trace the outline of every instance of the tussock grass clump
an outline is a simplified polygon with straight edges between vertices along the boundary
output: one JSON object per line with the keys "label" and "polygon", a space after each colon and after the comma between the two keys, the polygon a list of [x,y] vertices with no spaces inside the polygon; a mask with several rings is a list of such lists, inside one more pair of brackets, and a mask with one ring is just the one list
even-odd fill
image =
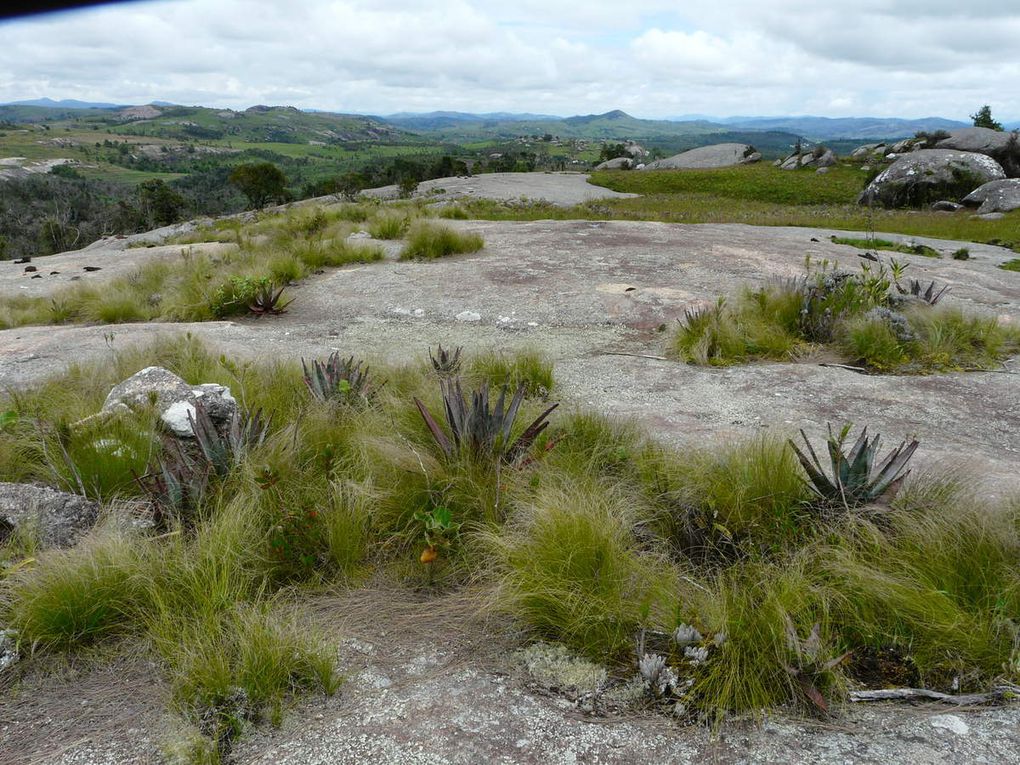
{"label": "tussock grass clump", "polygon": [[430,260],[457,254],[472,253],[482,249],[485,241],[478,235],[473,233],[462,233],[446,227],[419,223],[408,234],[407,243],[399,256],[403,260]]}
{"label": "tussock grass clump", "polygon": [[[824,617],[813,583],[798,561],[782,566],[750,562],[737,564],[720,572],[710,580],[707,589],[691,590],[689,608],[696,612],[707,633],[725,636],[718,651],[696,671],[692,695],[703,700],[711,717],[718,719],[728,712],[756,712],[783,704],[803,701],[797,681],[788,668],[794,663],[788,643],[788,625],[792,622],[798,634],[806,635],[818,618]],[[825,698],[838,697],[838,692],[845,682],[838,672],[831,672],[820,678],[812,678],[813,684]],[[827,621],[822,620],[822,638],[830,656],[837,655]]]}
{"label": "tussock grass clump", "polygon": [[732,446],[689,453],[683,461],[661,457],[645,488],[654,503],[653,523],[676,557],[713,565],[745,558],[769,558],[781,553],[811,533],[813,529],[807,502],[809,498],[796,457],[782,440],[771,438],[761,438]]}
{"label": "tussock grass clump", "polygon": [[496,542],[506,572],[503,585],[504,606],[544,638],[562,641],[577,651],[598,660],[619,659],[631,648],[634,634],[651,610],[663,608],[672,594],[674,583],[671,569],[653,556],[639,552],[630,529],[634,511],[626,496],[602,490],[590,484],[567,484],[545,488],[512,522],[507,534]]}
{"label": "tussock grass clump", "polygon": [[385,212],[379,214],[369,221],[368,230],[373,238],[384,240],[393,240],[402,238],[410,226],[410,220],[407,215]]}
{"label": "tussock grass clump", "polygon": [[171,676],[174,708],[216,743],[222,753],[229,749],[230,739],[240,733],[245,723],[257,721],[263,709],[268,706],[273,720],[279,723],[284,697],[303,690],[319,690],[331,696],[340,685],[332,653],[305,627],[266,606],[242,606],[217,614],[205,614],[182,625],[175,614],[160,615],[153,629],[155,646]]}
{"label": "tussock grass clump", "polygon": [[814,550],[819,580],[826,585],[826,601],[841,638],[850,646],[897,649],[909,658],[925,686],[948,690],[957,683],[974,690],[1009,667],[1016,650],[1016,633],[1002,619],[1014,619],[1020,608],[1020,588],[1015,563],[1019,555],[1015,511],[981,507],[979,503],[953,504],[935,501],[936,510],[911,511],[904,507],[891,518],[891,531],[882,534],[867,524],[845,531],[835,544],[821,544]]}
{"label": "tussock grass clump", "polygon": [[6,624],[18,631],[19,640],[26,646],[49,649],[76,648],[113,635],[125,633],[141,616],[146,596],[141,576],[149,568],[144,551],[137,546],[137,540],[122,532],[110,531],[99,535],[75,549],[50,553],[36,566],[26,566],[7,578],[4,596],[7,606]]}
{"label": "tussock grass clump", "polygon": [[488,383],[495,391],[505,386],[512,391],[523,385],[528,396],[533,397],[544,397],[553,391],[555,383],[552,365],[540,352],[529,350],[509,354],[492,352],[470,356],[467,372],[469,378],[479,383]]}
{"label": "tussock grass clump", "polygon": [[671,351],[678,357],[691,363],[718,366],[764,359],[790,360],[804,343],[790,326],[790,308],[798,301],[777,287],[744,294],[732,308],[722,300],[713,307],[688,313],[679,331],[674,334]]}
{"label": "tussock grass clump", "polygon": [[890,271],[883,264],[876,270],[866,266],[858,274],[830,269],[824,261],[816,271],[808,260],[808,275],[802,279],[776,282],[754,290],[746,289],[733,301],[719,300],[715,306],[688,311],[671,338],[669,350],[675,357],[689,363],[720,366],[760,360],[790,361],[816,347],[828,347],[852,362],[877,372],[920,373],[966,369],[987,369],[1020,350],[1020,330],[1001,323],[994,318],[971,315],[939,303],[946,291],[931,283],[926,291],[919,281],[902,282],[900,278],[905,266],[894,261]]}
{"label": "tussock grass clump", "polygon": [[441,207],[438,213],[438,217],[445,219],[461,220],[465,220],[469,218],[469,214],[464,208],[459,205],[446,205]]}
{"label": "tussock grass clump", "polygon": [[999,265],[999,268],[1005,270],[1009,271],[1020,272],[1020,259],[1012,259]]}

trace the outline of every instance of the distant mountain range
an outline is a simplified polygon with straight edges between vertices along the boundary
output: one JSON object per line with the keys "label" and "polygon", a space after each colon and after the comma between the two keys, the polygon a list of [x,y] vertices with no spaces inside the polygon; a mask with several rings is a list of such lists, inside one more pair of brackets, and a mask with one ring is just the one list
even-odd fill
{"label": "distant mountain range", "polygon": [[719,120],[724,124],[745,129],[781,130],[798,134],[815,140],[834,139],[900,138],[912,136],[921,131],[930,132],[941,130],[947,131],[970,126],[969,123],[937,117],[914,119],[884,118],[832,118],[809,116],[790,117],[732,117]]}
{"label": "distant mountain range", "polygon": [[[473,131],[489,133],[550,133],[565,137],[609,138],[622,136],[644,138],[728,132],[762,131],[788,133],[814,141],[837,140],[892,139],[912,136],[920,131],[930,132],[968,127],[970,123],[937,117],[914,119],[861,117],[847,118],[833,118],[810,116],[757,117],[751,116],[719,117],[693,114],[658,120],[638,119],[618,109],[602,114],[561,117],[548,115],[503,113],[475,114],[460,112],[400,113],[383,117],[387,122],[412,131],[457,133],[462,134]],[[1020,123],[1011,123],[1005,127],[1010,129]]]}
{"label": "distant mountain range", "polygon": [[45,97],[37,99],[8,102],[0,105],[21,106],[32,106],[63,109],[109,109],[124,108],[125,105],[120,105],[111,103],[93,102],[88,102],[71,99],[65,99],[57,101]]}
{"label": "distant mountain range", "polygon": [[[339,117],[349,120],[365,120],[416,133],[425,133],[448,138],[511,138],[522,135],[553,135],[560,138],[657,140],[690,137],[703,144],[711,135],[740,141],[739,134],[756,133],[784,134],[816,141],[886,139],[909,137],[920,131],[951,130],[969,126],[969,123],[937,117],[914,119],[861,117],[835,118],[812,116],[749,116],[715,117],[697,114],[655,120],[636,118],[620,110],[597,114],[563,117],[545,114],[500,112],[472,113],[453,111],[436,111],[424,113],[401,112],[378,117],[363,115],[337,115],[327,111],[307,109],[304,114]],[[1,107],[16,107],[62,110],[122,110],[125,105],[64,99],[40,98],[0,104]],[[162,109],[173,108],[179,118],[183,110],[193,113],[242,114],[238,112],[197,107],[180,107],[165,101],[153,101],[152,105]],[[1019,121],[1006,123],[1006,129],[1020,129]],[[289,107],[273,107],[272,111],[287,109],[292,113],[302,113]],[[266,107],[256,107],[242,113],[247,114]]]}

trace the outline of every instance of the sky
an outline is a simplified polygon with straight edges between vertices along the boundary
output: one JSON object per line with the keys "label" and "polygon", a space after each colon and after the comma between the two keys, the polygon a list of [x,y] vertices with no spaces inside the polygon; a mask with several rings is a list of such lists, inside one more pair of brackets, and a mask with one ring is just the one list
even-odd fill
{"label": "sky", "polygon": [[138,104],[156,100],[240,109],[257,103],[380,115],[403,111],[525,112],[566,115],[622,110],[639,117],[778,115],[945,117],[964,120],[985,103],[1000,121],[1020,120],[1020,0],[977,3],[957,0],[523,0],[166,0],[128,3],[0,22],[0,102],[44,97]]}

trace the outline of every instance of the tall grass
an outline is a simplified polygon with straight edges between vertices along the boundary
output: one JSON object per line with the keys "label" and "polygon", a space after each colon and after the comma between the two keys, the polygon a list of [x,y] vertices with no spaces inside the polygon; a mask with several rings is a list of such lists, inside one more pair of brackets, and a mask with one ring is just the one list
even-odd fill
{"label": "tall grass", "polygon": [[[115,503],[106,510],[111,519],[70,551],[41,551],[27,539],[10,543],[0,584],[0,620],[37,651],[72,651],[99,643],[115,651],[121,638],[147,646],[170,682],[172,707],[197,735],[186,742],[193,759],[223,757],[237,733],[267,713],[276,720],[290,694],[336,690],[333,638],[308,628],[301,605],[319,587],[356,587],[365,574],[397,581],[424,599],[468,585],[486,592],[481,601],[504,617],[509,633],[555,640],[614,668],[621,680],[632,676],[638,643],[651,652],[682,623],[700,630],[704,658],[694,662],[674,647],[663,654],[684,682],[673,701],[706,718],[791,704],[816,711],[814,692],[836,701],[850,682],[882,684],[853,657],[891,656],[891,679],[912,671],[928,688],[979,688],[1020,674],[1017,628],[1020,618],[1020,502],[985,507],[951,474],[916,474],[889,506],[833,518],[817,511],[795,457],[777,437],[712,447],[675,449],[656,442],[636,426],[580,409],[558,415],[522,464],[444,456],[411,400],[442,411],[435,375],[421,360],[402,367],[372,368],[388,385],[355,407],[320,402],[307,393],[296,363],[250,364],[218,358],[190,337],[117,353],[95,367],[79,367],[35,390],[21,392],[0,407],[15,412],[0,428],[0,480],[40,480],[67,487],[72,476],[44,463],[46,454],[61,442],[77,472],[105,502],[137,493],[133,461],[86,457],[87,444],[136,432],[135,451],[158,453],[150,415],[94,423],[81,435],[58,442],[54,423],[75,421],[97,410],[111,386],[145,365],[164,364],[190,381],[228,383],[245,408],[262,408],[274,417],[270,437],[209,489],[189,522],[155,533],[118,520]],[[464,365],[469,382],[500,381],[519,368],[528,381],[550,370],[531,355],[467,356]],[[426,520],[440,510],[454,522],[442,540]],[[795,648],[817,625],[818,647],[809,657]],[[521,421],[547,404],[526,399]],[[852,658],[833,667],[826,664],[849,650]]]}
{"label": "tall grass", "polygon": [[669,351],[678,359],[694,364],[722,366],[759,360],[794,361],[813,346],[828,346],[851,362],[879,372],[914,373],[991,368],[1020,349],[1020,331],[993,318],[970,314],[956,307],[916,304],[903,308],[884,270],[857,275],[826,271],[810,272],[804,280],[775,283],[754,290],[746,289],[733,300],[720,299],[715,306],[688,311],[670,339]]}
{"label": "tall grass", "polygon": [[633,635],[654,610],[660,613],[674,593],[674,573],[657,558],[639,550],[632,535],[633,507],[626,496],[588,484],[566,484],[543,488],[528,507],[522,509],[502,538],[495,540],[505,571],[502,584],[503,605],[543,638],[562,641],[574,649],[597,660],[619,660],[633,647]]}
{"label": "tall grass", "polygon": [[446,227],[423,223],[419,223],[412,228],[408,235],[407,242],[399,257],[403,260],[431,260],[455,254],[473,253],[483,248],[484,242],[479,235],[472,233],[462,233]]}
{"label": "tall grass", "polygon": [[33,324],[81,322],[94,323],[124,323],[159,320],[180,321],[203,321],[232,315],[245,314],[259,284],[264,281],[282,286],[324,268],[335,268],[357,263],[370,263],[382,259],[383,253],[379,246],[355,244],[345,239],[348,229],[339,227],[334,238],[327,237],[329,226],[310,238],[299,233],[308,222],[280,223],[268,233],[256,234],[237,251],[213,255],[194,253],[183,247],[179,259],[144,264],[130,274],[99,284],[80,284],[60,289],[50,298],[0,297],[0,329]]}

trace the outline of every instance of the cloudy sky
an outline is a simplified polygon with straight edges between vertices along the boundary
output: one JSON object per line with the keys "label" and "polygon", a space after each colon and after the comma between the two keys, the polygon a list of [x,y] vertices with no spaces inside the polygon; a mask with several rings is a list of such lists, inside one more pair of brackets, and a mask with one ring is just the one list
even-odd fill
{"label": "cloudy sky", "polygon": [[154,100],[237,108],[260,103],[378,114],[400,111],[525,111],[566,115],[604,112],[615,107],[648,119],[698,113],[711,115],[940,116],[962,119],[986,102],[999,119],[1020,120],[1020,0],[975,3],[964,0],[589,0],[166,0],[115,5],[0,23],[0,102],[40,97],[144,103]]}

